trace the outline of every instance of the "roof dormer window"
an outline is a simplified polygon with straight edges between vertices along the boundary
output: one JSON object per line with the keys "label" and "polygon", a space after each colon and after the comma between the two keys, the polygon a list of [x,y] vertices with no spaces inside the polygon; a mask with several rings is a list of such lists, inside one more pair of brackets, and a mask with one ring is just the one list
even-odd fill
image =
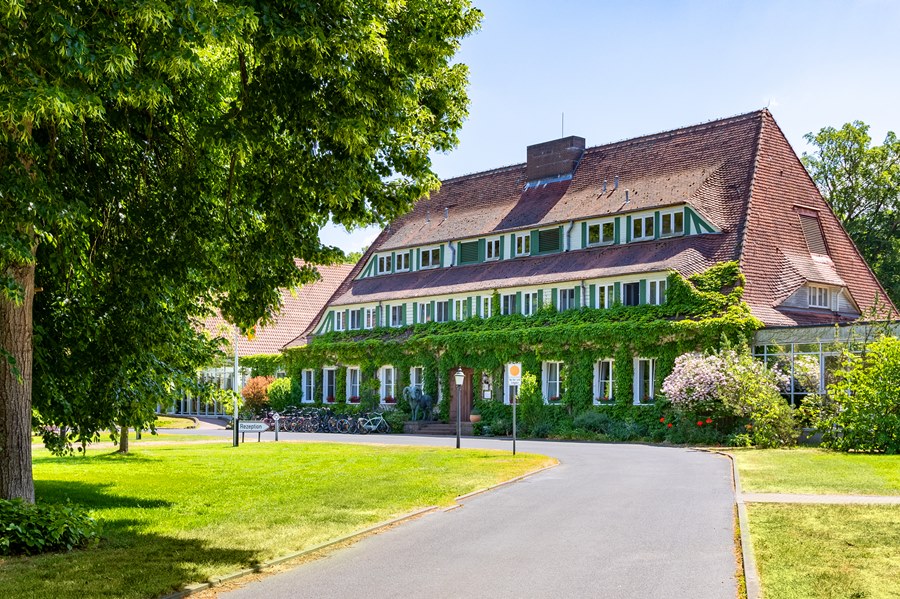
{"label": "roof dormer window", "polygon": [[531,252],[531,235],[529,231],[525,233],[520,233],[515,235],[515,256],[528,256]]}
{"label": "roof dormer window", "polygon": [[632,218],[632,241],[650,240],[654,238],[654,216],[652,215],[636,217]]}
{"label": "roof dormer window", "polygon": [[421,249],[420,262],[420,268],[425,269],[438,268],[441,264],[440,247],[432,247],[432,248]]}
{"label": "roof dormer window", "polygon": [[678,210],[661,213],[660,232],[660,237],[666,237],[679,236],[684,234],[684,214],[683,210],[679,209]]}
{"label": "roof dormer window", "polygon": [[486,255],[485,259],[489,261],[498,260],[502,258],[501,253],[501,240],[498,236],[497,238],[489,239],[486,242]]}
{"label": "roof dormer window", "polygon": [[392,272],[393,259],[392,255],[380,255],[377,260],[377,274],[388,274]]}
{"label": "roof dormer window", "polygon": [[410,252],[404,252],[396,255],[396,265],[395,272],[410,271]]}
{"label": "roof dormer window", "polygon": [[809,288],[809,308],[830,308],[830,290],[825,287],[811,285]]}

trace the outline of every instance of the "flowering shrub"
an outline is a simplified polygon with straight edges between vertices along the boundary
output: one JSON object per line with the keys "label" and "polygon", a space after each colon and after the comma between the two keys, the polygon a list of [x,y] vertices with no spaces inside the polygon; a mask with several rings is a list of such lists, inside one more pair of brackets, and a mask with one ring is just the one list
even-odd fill
{"label": "flowering shrub", "polygon": [[[797,433],[792,411],[780,395],[780,389],[790,381],[779,369],[769,369],[761,362],[744,353],[725,348],[716,354],[685,354],[676,359],[674,370],[664,381],[663,391],[675,412],[685,420],[691,417],[697,429],[711,428],[721,435],[734,434],[745,424],[750,424],[749,433],[756,445],[770,447],[791,444],[796,441]],[[682,426],[679,434],[688,438],[692,435]],[[703,438],[711,438],[712,433],[704,432]]]}

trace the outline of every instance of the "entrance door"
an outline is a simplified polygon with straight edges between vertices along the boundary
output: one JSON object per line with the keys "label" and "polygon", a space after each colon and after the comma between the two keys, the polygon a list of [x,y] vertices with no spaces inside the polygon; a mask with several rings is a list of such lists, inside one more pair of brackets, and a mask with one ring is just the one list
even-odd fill
{"label": "entrance door", "polygon": [[[473,369],[469,368],[462,368],[465,375],[465,380],[461,391],[461,404],[460,419],[468,423],[473,403]],[[450,382],[449,386],[450,394],[450,419],[451,423],[455,422],[457,417],[456,413],[458,392],[455,380],[455,376],[459,368],[452,368],[449,372],[449,376]]]}

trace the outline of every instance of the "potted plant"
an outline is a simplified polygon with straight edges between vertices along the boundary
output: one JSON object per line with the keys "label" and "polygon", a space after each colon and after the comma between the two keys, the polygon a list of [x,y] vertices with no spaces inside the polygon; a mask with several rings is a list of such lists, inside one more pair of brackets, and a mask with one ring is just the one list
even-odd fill
{"label": "potted plant", "polygon": [[351,396],[348,400],[349,403],[354,404],[359,404],[360,402],[360,397],[358,396]]}
{"label": "potted plant", "polygon": [[553,396],[548,399],[549,403],[556,403],[560,401],[560,397],[558,396]]}
{"label": "potted plant", "polygon": [[481,417],[480,410],[476,405],[471,410],[469,418],[471,423],[476,423],[481,421]]}
{"label": "potted plant", "polygon": [[387,404],[392,404],[396,403],[395,397],[391,396],[386,396],[383,401]]}

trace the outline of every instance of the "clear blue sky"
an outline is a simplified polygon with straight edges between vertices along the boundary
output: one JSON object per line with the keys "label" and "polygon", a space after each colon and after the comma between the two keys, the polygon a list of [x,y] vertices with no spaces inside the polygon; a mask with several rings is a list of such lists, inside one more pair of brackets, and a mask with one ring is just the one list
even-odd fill
{"label": "clear blue sky", "polygon": [[[485,13],[481,31],[463,41],[458,60],[470,66],[470,115],[459,135],[461,144],[451,153],[434,157],[435,170],[442,179],[524,161],[526,146],[561,136],[561,114],[565,112],[565,134],[585,136],[588,147],[769,107],[798,154],[807,149],[802,135],[829,125],[837,127],[851,120],[866,121],[879,144],[888,130],[900,131],[900,2],[892,0],[641,1],[482,0],[475,3]],[[352,252],[371,242],[378,232],[375,228],[348,233],[331,226],[322,233],[323,241]]]}

